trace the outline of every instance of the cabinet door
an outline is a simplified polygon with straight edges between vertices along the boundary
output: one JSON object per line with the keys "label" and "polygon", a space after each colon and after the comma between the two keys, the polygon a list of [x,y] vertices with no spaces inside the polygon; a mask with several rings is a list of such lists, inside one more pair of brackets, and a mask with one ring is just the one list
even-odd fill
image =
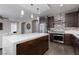
{"label": "cabinet door", "polygon": [[78,28],[79,26],[79,10],[78,12]]}
{"label": "cabinet door", "polygon": [[48,42],[48,36],[46,36],[39,38],[39,39],[37,47],[38,53],[39,55],[44,54],[47,50],[49,45]]}
{"label": "cabinet door", "polygon": [[74,19],[75,17],[74,22],[74,27],[78,27],[78,12],[75,12],[74,15]]}
{"label": "cabinet door", "polygon": [[52,43],[54,38],[53,37],[54,33],[50,33],[50,40]]}
{"label": "cabinet door", "polygon": [[79,39],[75,38],[74,41],[74,50],[76,55],[79,55]]}
{"label": "cabinet door", "polygon": [[54,26],[54,17],[52,16],[53,17],[48,17],[48,28],[53,28]]}
{"label": "cabinet door", "polygon": [[73,27],[74,21],[74,14],[72,13],[68,14],[67,13],[65,18],[66,18],[65,22],[65,26],[68,27]]}
{"label": "cabinet door", "polygon": [[37,40],[33,40],[19,44],[17,44],[17,55],[33,55],[38,54],[35,47],[36,47],[37,42],[35,41]]}
{"label": "cabinet door", "polygon": [[72,45],[72,41],[71,34],[65,34],[64,37],[64,44],[68,45]]}
{"label": "cabinet door", "polygon": [[66,16],[65,19],[66,17],[65,22],[65,26],[68,27],[78,27],[78,11],[76,12],[74,12],[66,14]]}
{"label": "cabinet door", "polygon": [[40,17],[39,23],[47,23],[47,18],[43,17]]}

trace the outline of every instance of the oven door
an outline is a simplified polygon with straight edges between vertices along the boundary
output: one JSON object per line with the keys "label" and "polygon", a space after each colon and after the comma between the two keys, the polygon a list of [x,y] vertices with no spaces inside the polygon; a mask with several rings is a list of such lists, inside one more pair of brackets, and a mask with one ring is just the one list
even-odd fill
{"label": "oven door", "polygon": [[55,42],[63,42],[64,36],[63,34],[56,34],[52,36],[54,37],[53,38]]}

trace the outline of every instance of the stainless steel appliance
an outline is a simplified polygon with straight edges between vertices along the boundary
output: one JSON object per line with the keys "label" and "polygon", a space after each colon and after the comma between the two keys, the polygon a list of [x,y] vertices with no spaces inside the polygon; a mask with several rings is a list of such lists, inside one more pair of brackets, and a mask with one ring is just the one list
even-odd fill
{"label": "stainless steel appliance", "polygon": [[61,43],[64,43],[64,34],[62,33],[55,33],[53,36],[53,41]]}
{"label": "stainless steel appliance", "polygon": [[46,33],[47,31],[47,27],[46,23],[41,23],[40,26],[40,32],[42,33]]}
{"label": "stainless steel appliance", "polygon": [[62,31],[55,31],[57,32],[52,32],[50,36],[51,43],[52,41],[55,42],[64,43],[64,32]]}

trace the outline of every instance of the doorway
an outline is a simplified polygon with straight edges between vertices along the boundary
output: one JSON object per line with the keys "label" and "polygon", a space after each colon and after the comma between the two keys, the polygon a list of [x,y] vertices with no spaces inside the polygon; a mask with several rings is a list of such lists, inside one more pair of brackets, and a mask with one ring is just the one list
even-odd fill
{"label": "doorway", "polygon": [[25,23],[24,21],[21,25],[21,33],[24,34],[25,32]]}
{"label": "doorway", "polygon": [[32,32],[35,33],[33,32],[38,32],[38,27],[39,29],[38,24],[38,20],[33,20],[32,23]]}

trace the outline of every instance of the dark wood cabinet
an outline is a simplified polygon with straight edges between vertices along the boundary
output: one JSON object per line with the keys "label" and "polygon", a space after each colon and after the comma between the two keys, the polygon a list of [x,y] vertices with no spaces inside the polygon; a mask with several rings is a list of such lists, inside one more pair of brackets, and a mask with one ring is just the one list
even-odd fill
{"label": "dark wood cabinet", "polygon": [[64,41],[65,44],[68,45],[72,45],[74,50],[75,55],[79,55],[79,39],[77,38],[72,34],[65,34]]}
{"label": "dark wood cabinet", "polygon": [[43,36],[45,37],[41,37],[34,40],[28,41],[23,43],[17,44],[17,49],[16,52],[17,50],[17,55],[41,55],[45,53],[48,49],[49,48],[48,45],[49,47],[48,40],[48,36]]}
{"label": "dark wood cabinet", "polygon": [[78,22],[79,24],[78,19],[79,17],[78,16],[79,12],[75,12],[74,15],[74,19],[75,17],[74,22],[74,27],[78,27]]}
{"label": "dark wood cabinet", "polygon": [[48,27],[49,28],[54,28],[54,17],[52,16],[53,17],[48,17],[47,19],[48,23],[47,21]]}
{"label": "dark wood cabinet", "polygon": [[47,18],[45,17],[40,17],[39,23],[41,24],[42,23],[47,23]]}
{"label": "dark wood cabinet", "polygon": [[75,55],[79,55],[79,39],[77,38],[73,35],[72,38],[73,36],[73,41],[72,41],[74,49]]}
{"label": "dark wood cabinet", "polygon": [[79,11],[75,11],[77,12],[67,13],[65,16],[65,26],[68,27],[78,27],[79,25],[78,26],[79,21],[78,23],[79,19],[78,21],[79,16],[78,18],[79,12]]}
{"label": "dark wood cabinet", "polygon": [[72,35],[70,34],[64,34],[64,44],[68,45],[72,45]]}
{"label": "dark wood cabinet", "polygon": [[0,30],[3,30],[3,23],[0,23]]}
{"label": "dark wood cabinet", "polygon": [[53,37],[53,33],[50,33],[50,40],[52,43],[54,38]]}

